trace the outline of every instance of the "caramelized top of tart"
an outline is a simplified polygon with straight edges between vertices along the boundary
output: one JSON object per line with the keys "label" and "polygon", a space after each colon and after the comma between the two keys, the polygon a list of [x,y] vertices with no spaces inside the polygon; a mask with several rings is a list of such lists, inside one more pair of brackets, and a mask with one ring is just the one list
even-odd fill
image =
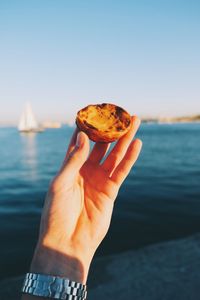
{"label": "caramelized top of tart", "polygon": [[130,114],[120,107],[116,105],[108,103],[102,103],[104,104],[89,105],[81,110],[77,113],[76,122],[79,129],[83,131],[88,135],[90,139],[96,142],[112,142],[118,139],[126,133],[130,128],[131,122],[131,118]]}

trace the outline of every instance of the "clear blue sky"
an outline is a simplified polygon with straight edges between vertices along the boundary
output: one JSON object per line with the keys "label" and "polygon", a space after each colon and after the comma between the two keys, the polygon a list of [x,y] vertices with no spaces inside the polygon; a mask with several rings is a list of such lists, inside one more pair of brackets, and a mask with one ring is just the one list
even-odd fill
{"label": "clear blue sky", "polygon": [[0,122],[18,120],[25,102],[30,101],[37,116],[40,120],[47,119],[60,119],[65,120],[74,117],[76,111],[89,103],[114,102],[124,107],[132,113],[142,116],[164,116],[200,113],[200,1],[172,0],[145,0],[136,1],[118,0],[81,0],[77,1],[57,0],[33,0],[25,1],[0,0]]}

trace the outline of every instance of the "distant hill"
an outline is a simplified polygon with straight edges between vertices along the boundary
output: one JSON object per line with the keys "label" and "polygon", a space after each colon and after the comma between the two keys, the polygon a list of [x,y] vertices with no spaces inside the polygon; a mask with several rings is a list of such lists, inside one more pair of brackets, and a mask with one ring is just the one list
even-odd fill
{"label": "distant hill", "polygon": [[186,116],[182,117],[172,118],[172,121],[177,122],[200,122],[200,115],[197,115],[193,116]]}
{"label": "distant hill", "polygon": [[156,118],[142,118],[142,122],[145,123],[187,123],[200,122],[200,115],[195,115],[193,116],[188,116],[176,117],[172,117]]}

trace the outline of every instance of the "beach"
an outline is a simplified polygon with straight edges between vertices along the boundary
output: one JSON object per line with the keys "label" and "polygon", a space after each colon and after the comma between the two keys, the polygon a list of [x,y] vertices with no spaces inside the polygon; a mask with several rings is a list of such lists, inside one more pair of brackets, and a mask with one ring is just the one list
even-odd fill
{"label": "beach", "polygon": [[[107,256],[99,258],[95,258],[91,267],[88,282],[88,300],[108,300],[112,299],[121,300],[127,299],[142,300],[169,300],[173,299],[190,300],[197,300],[200,294],[200,238],[200,233],[188,238],[152,245],[139,250],[125,252],[120,254]],[[20,291],[23,280],[23,276],[12,278],[0,282],[0,300],[19,300],[21,295]]]}

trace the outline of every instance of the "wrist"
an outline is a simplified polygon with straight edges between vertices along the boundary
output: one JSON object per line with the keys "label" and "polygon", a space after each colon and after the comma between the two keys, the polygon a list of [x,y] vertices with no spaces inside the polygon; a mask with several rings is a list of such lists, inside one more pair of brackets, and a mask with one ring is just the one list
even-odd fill
{"label": "wrist", "polygon": [[47,247],[39,245],[37,245],[32,261],[30,269],[31,272],[51,275],[70,278],[68,279],[85,284],[87,280],[88,273],[90,265],[90,263],[78,258],[74,256],[69,255]]}

